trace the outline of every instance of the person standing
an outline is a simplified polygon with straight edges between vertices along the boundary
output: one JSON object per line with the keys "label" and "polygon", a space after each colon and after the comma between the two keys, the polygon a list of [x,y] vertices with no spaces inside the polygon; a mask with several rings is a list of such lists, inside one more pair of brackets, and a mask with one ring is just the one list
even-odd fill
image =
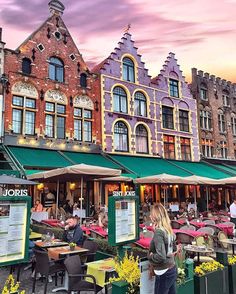
{"label": "person standing", "polygon": [[163,205],[159,203],[152,207],[150,217],[153,224],[154,230],[154,235],[150,245],[148,256],[149,261],[154,271],[155,275],[155,285],[154,294],[176,294],[176,288],[177,270],[175,265],[174,256],[177,252],[175,242],[175,236],[173,232],[168,214],[166,210]]}
{"label": "person standing", "polygon": [[234,223],[236,226],[236,198],[234,198],[234,200],[232,204],[230,206],[230,221]]}
{"label": "person standing", "polygon": [[36,200],[34,207],[32,209],[33,212],[42,212],[44,208],[43,207],[43,206],[40,202],[39,200]]}

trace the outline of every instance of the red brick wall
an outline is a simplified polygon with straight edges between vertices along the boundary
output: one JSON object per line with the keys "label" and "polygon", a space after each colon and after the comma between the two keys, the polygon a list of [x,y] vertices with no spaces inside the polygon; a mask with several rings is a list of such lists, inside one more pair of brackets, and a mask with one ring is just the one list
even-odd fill
{"label": "red brick wall", "polygon": [[[34,33],[15,51],[6,50],[5,55],[5,72],[9,77],[10,86],[9,87],[9,93],[6,94],[6,100],[5,129],[7,132],[11,125],[12,117],[12,111],[11,106],[12,98],[11,89],[14,84],[19,81],[32,83],[36,88],[39,95],[42,89],[44,93],[50,89],[58,89],[66,95],[68,101],[66,109],[67,118],[66,119],[66,133],[72,137],[73,131],[73,107],[70,106],[70,97],[74,97],[83,94],[89,96],[95,103],[95,100],[100,101],[99,97],[93,94],[91,88],[96,77],[88,72],[88,68],[61,18],[55,15],[53,15]],[[64,75],[65,79],[63,83],[53,81],[48,78],[48,64],[47,60],[52,56],[55,56],[64,61]],[[45,101],[38,99],[36,107],[38,111],[36,117],[36,131],[44,129],[45,119],[44,108],[45,110]],[[96,136],[99,142],[100,131],[100,120],[99,111],[93,110],[93,132],[92,137]],[[22,63],[22,59],[25,57],[30,58],[32,62],[32,72],[30,76],[23,75],[21,71]],[[80,85],[80,73],[84,72],[87,73],[88,79],[88,85],[86,89],[83,89]],[[63,37],[64,32],[68,36],[66,37],[67,43],[63,43],[64,37],[58,41],[52,33],[58,30]],[[36,46],[41,43],[46,48],[41,53]],[[77,57],[73,62],[69,56],[73,53]],[[35,60],[32,59],[32,50],[35,49]],[[50,31],[50,38],[47,37],[49,27]],[[78,62],[80,65],[80,70],[78,73]],[[100,111],[100,106],[97,107]]]}

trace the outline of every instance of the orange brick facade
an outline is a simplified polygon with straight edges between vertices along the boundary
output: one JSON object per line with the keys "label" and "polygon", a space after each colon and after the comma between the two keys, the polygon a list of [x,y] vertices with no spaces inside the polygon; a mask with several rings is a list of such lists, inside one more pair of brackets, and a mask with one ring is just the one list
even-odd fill
{"label": "orange brick facade", "polygon": [[[9,84],[5,98],[5,132],[8,138],[24,136],[24,140],[28,136],[23,133],[14,135],[12,124],[12,95],[25,96],[36,99],[35,118],[35,133],[34,138],[39,141],[46,140],[45,135],[45,101],[56,102],[64,97],[63,103],[66,107],[65,118],[65,141],[80,145],[84,145],[83,140],[74,143],[74,118],[73,116],[75,103],[80,107],[86,109],[88,104],[92,112],[92,129],[91,142],[86,142],[85,145],[100,145],[100,115],[99,111],[100,107],[99,102],[100,96],[96,95],[96,87],[92,87],[92,83],[98,78],[90,72],[65,25],[60,15],[56,13],[49,17],[39,29],[35,32],[15,50],[5,49],[5,72],[9,79]],[[64,64],[64,82],[55,81],[49,78],[49,61],[50,57],[55,57],[60,59]],[[31,60],[31,74],[26,74],[22,72],[22,62],[25,57]],[[87,87],[81,86],[80,83],[81,74],[85,74],[87,78]],[[92,88],[95,89],[92,93]]]}

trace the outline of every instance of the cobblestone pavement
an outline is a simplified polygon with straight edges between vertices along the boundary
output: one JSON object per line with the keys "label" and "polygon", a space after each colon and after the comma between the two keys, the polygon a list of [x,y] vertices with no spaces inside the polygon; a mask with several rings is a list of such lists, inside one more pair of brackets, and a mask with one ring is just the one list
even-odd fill
{"label": "cobblestone pavement", "polygon": [[[20,276],[20,289],[25,290],[25,294],[32,294],[32,288],[33,280],[31,276],[31,270],[26,270],[25,272],[22,268]],[[10,271],[10,267],[6,267],[4,268],[0,268],[0,293],[8,276]],[[35,294],[43,294],[44,284],[42,280],[37,280],[36,285],[36,289]],[[53,278],[53,282],[49,283],[48,284],[48,288],[47,293],[53,293],[52,291],[55,287],[55,283]],[[81,294],[90,294],[93,292],[81,292]],[[58,286],[56,287],[60,287],[60,278],[58,278]],[[56,293],[67,293],[64,291],[59,291]],[[16,277],[16,273],[13,273],[14,277]],[[98,293],[102,293],[101,294],[104,292],[102,291]]]}

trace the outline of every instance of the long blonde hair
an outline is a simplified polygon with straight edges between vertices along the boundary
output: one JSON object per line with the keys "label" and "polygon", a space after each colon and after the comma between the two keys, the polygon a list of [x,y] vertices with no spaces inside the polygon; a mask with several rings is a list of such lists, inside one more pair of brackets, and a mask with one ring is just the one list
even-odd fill
{"label": "long blonde hair", "polygon": [[155,204],[151,209],[151,219],[154,224],[154,229],[159,228],[163,229],[170,234],[173,234],[173,231],[171,225],[170,219],[168,215],[167,211],[162,204],[158,203],[159,204]]}

